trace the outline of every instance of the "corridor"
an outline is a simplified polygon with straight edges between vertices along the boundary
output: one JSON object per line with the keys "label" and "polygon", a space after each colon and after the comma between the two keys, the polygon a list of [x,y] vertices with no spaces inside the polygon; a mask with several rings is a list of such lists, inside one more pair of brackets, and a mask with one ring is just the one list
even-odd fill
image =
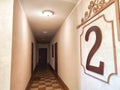
{"label": "corridor", "polygon": [[37,65],[37,66],[33,74],[32,78],[30,82],[30,87],[29,85],[28,90],[65,90],[60,82],[55,74],[49,66],[43,67],[44,66],[40,67],[42,65]]}
{"label": "corridor", "polygon": [[[120,90],[120,0],[0,0],[0,62],[0,90]],[[38,64],[49,64],[45,68]]]}

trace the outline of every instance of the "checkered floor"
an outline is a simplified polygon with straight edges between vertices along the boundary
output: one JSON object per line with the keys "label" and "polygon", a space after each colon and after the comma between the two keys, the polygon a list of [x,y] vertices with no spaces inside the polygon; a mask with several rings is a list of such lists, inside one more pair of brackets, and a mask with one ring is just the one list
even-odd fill
{"label": "checkered floor", "polygon": [[42,70],[39,66],[39,68],[37,68],[32,78],[30,88],[29,90],[64,90],[62,86],[59,82],[56,76],[55,77],[55,73],[54,75],[53,73],[48,67],[43,69],[42,67]]}

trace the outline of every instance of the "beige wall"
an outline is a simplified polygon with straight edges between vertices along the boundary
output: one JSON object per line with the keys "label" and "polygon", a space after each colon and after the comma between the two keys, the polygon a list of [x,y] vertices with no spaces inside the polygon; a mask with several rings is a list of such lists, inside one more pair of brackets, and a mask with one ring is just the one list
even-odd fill
{"label": "beige wall", "polygon": [[[58,74],[68,87],[71,90],[120,90],[120,83],[119,85],[120,77],[120,43],[118,40],[117,33],[116,22],[114,22],[115,43],[116,47],[117,62],[118,74],[116,75],[111,76],[109,84],[108,84],[90,76],[85,74],[84,71],[83,67],[81,65],[80,60],[81,62],[80,55],[80,37],[81,29],[77,30],[76,27],[80,24],[81,20],[81,19],[84,15],[85,11],[89,10],[88,9],[88,6],[90,2],[90,0],[81,0],[68,17],[63,24],[53,39],[50,45],[50,53],[51,51],[51,46],[56,42],[58,42]],[[112,19],[115,21],[116,21],[116,15],[111,14],[109,13],[113,12],[115,9],[112,11],[111,10],[115,6],[111,6],[99,15],[97,16],[99,16],[104,13],[108,16],[108,19]],[[54,68],[54,58],[51,57],[51,54],[50,57],[50,63],[53,68]],[[111,34],[109,33],[108,33],[105,38],[107,39],[108,38],[107,35]],[[101,50],[104,51],[104,49]]]}
{"label": "beige wall", "polygon": [[10,90],[10,72],[11,68],[10,70],[11,64],[11,56],[12,40],[12,31],[13,15],[13,0],[0,0],[0,90]]}
{"label": "beige wall", "polygon": [[[13,35],[12,52],[12,65],[11,70],[12,68],[11,75],[11,90],[25,90],[26,87],[30,79],[31,75],[31,45],[32,47],[31,43],[33,42],[35,47],[35,41],[29,25],[27,19],[23,10],[20,5],[19,1],[17,0],[15,0],[14,8],[14,12],[13,29]],[[35,68],[35,63],[37,62],[34,62],[34,66]],[[35,54],[34,56],[34,61],[35,59]],[[35,53],[35,48],[34,51]]]}
{"label": "beige wall", "polygon": [[[110,53],[105,53],[106,50],[114,49],[116,54],[115,57],[116,55],[116,60],[117,62],[116,67],[117,65],[117,70],[118,74],[116,75],[111,75],[109,81],[109,83],[106,83],[90,76],[85,74],[82,66],[81,69],[81,73],[80,71],[81,79],[81,85],[80,90],[91,90],[89,89],[94,90],[120,90],[120,83],[119,85],[120,77],[120,64],[119,66],[120,60],[120,42],[118,40],[117,29],[116,18],[115,7],[115,3],[111,4],[110,6],[100,13],[95,17],[91,20],[93,20],[98,17],[104,14],[107,21],[109,21],[113,20],[113,28],[110,29],[113,30],[114,34],[115,38],[114,36],[115,42],[115,46],[110,47],[110,41],[112,41],[112,39],[109,41],[110,38],[109,38],[111,34],[110,31],[108,31],[108,33],[104,36],[105,35],[103,34],[107,32],[106,30],[110,30],[108,25],[106,26],[105,27],[103,23],[100,24],[101,23],[98,23],[102,26],[103,24],[103,27],[106,28],[102,34],[103,36],[103,40],[107,39],[106,40],[107,44],[105,44],[103,45],[107,47],[105,48],[103,48],[100,47],[98,51],[99,53],[101,50],[101,53],[102,51],[101,55],[104,54],[108,57],[103,61],[105,64],[104,69],[106,68],[108,64],[106,64],[111,62],[110,60],[111,56],[112,58],[114,54],[113,54],[109,52]],[[89,0],[85,0],[87,1],[82,1],[83,4],[86,3],[86,6],[82,6],[83,8],[82,12],[84,12],[87,10],[87,7],[89,3]],[[114,64],[113,62],[108,68],[106,71],[107,72],[112,70],[111,68]],[[80,38],[80,34],[82,29],[82,26],[78,31],[78,39]],[[81,8],[80,4],[79,6],[78,9],[78,11],[80,7]],[[99,56],[99,54],[97,58],[101,58]],[[104,71],[104,75],[105,75],[105,69]],[[81,15],[83,16],[84,13]],[[78,17],[82,18],[81,16]],[[96,64],[94,63],[93,63],[94,65]],[[101,77],[101,75],[98,76]],[[115,60],[114,58],[113,61]],[[107,45],[108,43],[108,47]],[[102,47],[102,44],[101,45]],[[100,49],[101,48],[101,49],[100,51]]]}
{"label": "beige wall", "polygon": [[50,60],[50,49],[49,51],[50,47],[49,49],[50,45],[51,44],[37,44],[37,61],[39,61],[39,48],[47,48],[47,60],[48,64]]}
{"label": "beige wall", "polygon": [[[78,18],[77,17],[77,13],[76,9],[74,9],[71,14],[66,20],[61,27],[52,41],[50,47],[50,53],[52,48],[52,44],[56,43],[57,41],[58,45],[58,74],[68,87],[71,90],[79,90],[80,83],[79,82],[79,75],[80,67],[79,69],[80,64],[78,58],[79,56],[78,55],[77,46],[78,48],[77,43],[78,43],[76,35],[77,35],[77,32],[76,27]],[[55,58],[52,58],[51,56],[53,55],[50,55],[50,59],[50,63],[53,68],[55,67],[54,62],[55,64]]]}

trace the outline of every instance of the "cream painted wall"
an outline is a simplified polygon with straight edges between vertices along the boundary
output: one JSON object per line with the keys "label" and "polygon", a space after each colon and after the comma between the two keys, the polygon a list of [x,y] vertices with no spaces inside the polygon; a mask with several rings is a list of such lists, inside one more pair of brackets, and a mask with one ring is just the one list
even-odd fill
{"label": "cream painted wall", "polygon": [[[71,13],[65,21],[53,39],[50,45],[50,47],[56,42],[58,42],[58,74],[68,87],[71,90],[120,90],[120,83],[119,85],[120,77],[120,42],[118,41],[117,32],[117,28],[116,23],[115,21],[114,23],[115,32],[114,30],[115,36],[116,51],[117,57],[117,62],[118,74],[116,75],[111,76],[110,81],[110,83],[108,84],[90,76],[85,74],[82,65],[81,67],[80,58],[80,36],[81,30],[77,30],[76,27],[80,24],[81,20],[81,19],[84,15],[85,11],[89,10],[88,9],[88,6],[90,2],[90,0],[82,0],[78,2],[78,3]],[[109,17],[107,18],[111,18],[112,16],[114,20],[116,21],[116,16],[113,16],[111,13],[111,17],[110,16],[108,11],[106,8],[105,12]],[[55,67],[54,62],[54,58],[51,57],[51,54],[50,56],[50,63],[53,68]],[[111,12],[111,7],[110,10]],[[102,14],[104,13],[103,11]],[[51,47],[50,50],[51,52]],[[98,16],[100,16],[99,14]]]}
{"label": "cream painted wall", "polygon": [[[15,0],[14,5],[14,12],[13,29],[13,35],[12,52],[12,59],[11,76],[11,89],[9,90],[25,90],[26,87],[31,77],[31,45],[33,41],[34,45],[34,48],[35,46],[35,42],[34,37],[32,33],[31,29],[29,25],[25,14],[18,0]],[[34,68],[35,68],[36,61],[35,63],[34,61]],[[36,59],[35,54],[34,55],[34,60]],[[35,48],[34,49],[34,53],[35,53]]]}
{"label": "cream painted wall", "polygon": [[13,2],[14,4],[13,0],[0,0],[0,90],[10,90],[10,72],[11,68],[10,70],[11,64],[11,57],[12,41],[12,31],[13,15]]}
{"label": "cream painted wall", "polygon": [[[63,24],[60,29],[57,33],[55,37],[53,39],[50,46],[50,53],[51,51],[52,44],[56,43],[57,41],[58,45],[58,74],[64,82],[68,87],[71,90],[79,90],[80,83],[79,82],[79,78],[80,64],[78,59],[79,55],[78,57],[78,53],[77,49],[78,45],[77,43],[80,41],[77,41],[77,36],[76,38],[77,32],[76,27],[78,18],[76,9],[75,8]],[[54,57],[53,59],[51,54],[50,56],[50,63],[53,68],[55,67],[54,63],[55,61]]]}
{"label": "cream painted wall", "polygon": [[39,48],[47,48],[47,61],[49,64],[50,58],[50,44],[37,44],[37,61],[39,61]]}
{"label": "cream painted wall", "polygon": [[[118,73],[117,75],[112,75],[110,78],[110,79],[109,83],[106,83],[90,76],[85,74],[82,66],[81,69],[81,73],[80,71],[81,79],[81,85],[80,90],[120,90],[120,82],[119,84],[120,78],[120,64],[119,66],[120,60],[120,42],[118,40],[117,30],[116,17],[115,12],[114,14],[115,8],[115,3],[112,4],[112,5],[107,8],[95,17],[95,18],[100,16],[104,14],[105,14],[108,21],[113,20],[114,20],[113,27],[114,27],[113,31],[114,29],[115,43],[115,47],[112,47],[115,49],[116,46],[116,54],[117,58],[116,56]],[[88,4],[89,0],[85,0],[87,1],[82,1],[81,5],[82,4],[86,4],[86,6],[82,6],[83,8],[82,12],[85,12],[87,9]],[[80,38],[80,34],[82,29],[79,29],[78,32],[78,39]],[[105,38],[108,38],[111,33],[110,32],[108,33],[107,34]],[[109,62],[109,57],[111,56],[107,55],[105,56],[109,56],[108,57],[107,61]],[[81,8],[80,4],[78,8],[77,8],[79,12],[79,8]],[[107,53],[104,53],[105,49],[102,49],[103,53],[105,54]],[[106,25],[106,31],[108,27]],[[82,17],[83,15],[85,13],[82,13]],[[82,18],[80,15],[79,18]],[[108,46],[107,49],[109,49]],[[111,46],[110,50],[112,48]],[[110,41],[105,41],[108,42]],[[80,46],[80,43],[79,44]]]}

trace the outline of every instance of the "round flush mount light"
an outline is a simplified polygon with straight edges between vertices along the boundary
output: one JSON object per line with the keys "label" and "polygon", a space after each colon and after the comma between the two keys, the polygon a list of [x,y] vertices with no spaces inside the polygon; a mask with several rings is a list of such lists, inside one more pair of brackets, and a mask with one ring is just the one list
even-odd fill
{"label": "round flush mount light", "polygon": [[44,35],[45,34],[49,33],[47,31],[43,31]]}
{"label": "round flush mount light", "polygon": [[42,11],[42,14],[45,16],[50,16],[54,15],[54,12],[50,10],[46,10]]}

